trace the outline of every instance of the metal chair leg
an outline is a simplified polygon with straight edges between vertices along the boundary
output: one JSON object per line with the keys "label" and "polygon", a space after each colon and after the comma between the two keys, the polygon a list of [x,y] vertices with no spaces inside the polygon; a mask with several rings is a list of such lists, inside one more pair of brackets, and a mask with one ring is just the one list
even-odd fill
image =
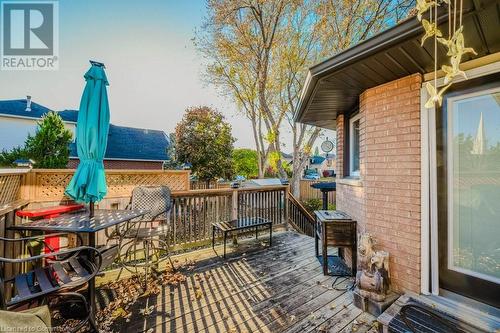
{"label": "metal chair leg", "polygon": [[90,317],[88,323],[89,321],[90,330],[96,333],[99,333],[99,331],[95,322],[94,318]]}

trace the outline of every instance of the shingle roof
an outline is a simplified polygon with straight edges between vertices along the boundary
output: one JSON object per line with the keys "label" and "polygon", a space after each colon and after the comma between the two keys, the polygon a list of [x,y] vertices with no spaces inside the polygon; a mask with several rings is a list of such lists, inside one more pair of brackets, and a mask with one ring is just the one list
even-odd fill
{"label": "shingle roof", "polygon": [[[0,115],[6,115],[10,116],[23,117],[34,118],[38,119],[48,112],[53,110],[34,102],[31,103],[31,111],[26,111],[27,101],[26,99],[20,99],[18,100],[8,100],[0,101]],[[72,110],[66,110],[58,112],[64,121],[75,122],[77,121],[77,117],[78,111]]]}
{"label": "shingle roof", "polygon": [[59,116],[60,115],[63,120],[68,121],[77,122],[78,118],[78,110],[64,110],[62,111],[58,111]]}
{"label": "shingle roof", "polygon": [[[153,130],[118,126],[111,124],[109,129],[108,142],[105,159],[119,159],[142,160],[153,160],[164,161],[168,159],[166,151],[169,144],[168,138],[164,131],[157,130]],[[77,157],[76,143],[70,144],[70,157]]]}
{"label": "shingle roof", "polygon": [[[109,129],[108,142],[105,159],[121,159],[138,160],[161,161],[167,160],[168,156],[166,152],[169,143],[167,135],[163,131],[119,126],[111,124]],[[31,103],[31,111],[26,111],[26,99],[8,100],[0,101],[0,115],[5,115],[17,117],[27,117],[35,119],[40,119],[43,115],[52,110],[34,102]],[[58,111],[58,113],[64,121],[73,122],[77,122],[78,114],[78,110],[66,110],[62,111]],[[76,143],[70,143],[70,157],[77,157]]]}
{"label": "shingle roof", "polygon": [[312,156],[310,160],[311,162],[311,164],[319,164],[323,163],[323,162],[325,159],[326,158],[321,156],[315,155],[313,156]]}

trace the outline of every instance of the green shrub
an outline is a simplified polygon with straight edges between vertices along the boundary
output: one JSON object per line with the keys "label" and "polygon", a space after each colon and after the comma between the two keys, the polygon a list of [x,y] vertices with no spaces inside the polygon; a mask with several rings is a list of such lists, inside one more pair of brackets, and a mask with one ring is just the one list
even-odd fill
{"label": "green shrub", "polygon": [[14,161],[20,159],[28,159],[29,155],[25,148],[20,147],[16,147],[9,151],[3,150],[0,154],[0,166],[3,167],[13,167],[14,165]]}
{"label": "green shrub", "polygon": [[[320,199],[312,198],[314,199],[309,199],[304,201],[303,204],[307,211],[308,210],[311,214],[316,210],[321,210],[322,208],[322,200]],[[336,209],[336,205],[332,203],[329,203],[328,206],[328,210],[334,210]]]}

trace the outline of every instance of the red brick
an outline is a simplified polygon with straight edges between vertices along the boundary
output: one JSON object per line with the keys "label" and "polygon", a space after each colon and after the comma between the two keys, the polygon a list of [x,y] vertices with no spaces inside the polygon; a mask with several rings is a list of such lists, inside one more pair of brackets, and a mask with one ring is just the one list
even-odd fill
{"label": "red brick", "polygon": [[[144,170],[162,170],[163,166],[163,162],[145,161],[137,161],[115,160],[105,160],[104,165],[105,169],[121,169]],[[79,163],[79,159],[70,159],[68,163],[67,168],[76,169]]]}
{"label": "red brick", "polygon": [[[421,166],[420,151],[420,98],[421,76],[416,74],[365,91],[360,96],[360,111],[361,116],[360,127],[361,138],[360,161],[362,186],[337,185],[337,208],[345,211],[358,221],[358,232],[370,231],[378,241],[377,248],[391,252],[390,269],[394,290],[402,292],[409,290],[417,293],[420,289],[420,171]],[[343,162],[344,119],[344,115],[337,117],[337,140],[338,146],[337,157]],[[337,169],[342,170],[342,162],[337,162]],[[337,174],[341,176],[342,172],[338,170]]]}

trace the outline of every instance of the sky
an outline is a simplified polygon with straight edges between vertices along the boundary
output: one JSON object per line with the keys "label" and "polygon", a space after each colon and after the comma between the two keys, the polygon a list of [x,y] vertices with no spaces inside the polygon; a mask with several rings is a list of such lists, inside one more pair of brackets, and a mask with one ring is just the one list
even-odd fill
{"label": "sky", "polygon": [[[108,89],[112,124],[162,130],[168,133],[173,132],[176,124],[180,121],[185,110],[188,106],[207,105],[220,110],[232,125],[237,147],[255,148],[249,121],[237,111],[235,104],[227,98],[219,95],[214,86],[208,86],[200,79],[204,69],[204,60],[194,47],[192,39],[202,24],[206,13],[206,0],[59,0],[59,38],[60,42],[59,71],[0,71],[0,99],[21,99],[30,94],[35,102],[54,110],[78,109],[84,85],[83,75],[89,67],[89,59],[105,63],[110,85]],[[291,134],[284,131],[285,152],[291,152]]]}
{"label": "sky", "polygon": [[477,134],[481,113],[483,116],[483,129],[486,140],[487,147],[495,146],[500,143],[500,92],[496,92],[493,94],[483,95],[475,97],[471,97],[461,100],[459,100],[453,114],[454,127],[457,128],[455,135],[462,133],[465,137],[470,136],[475,138]]}

